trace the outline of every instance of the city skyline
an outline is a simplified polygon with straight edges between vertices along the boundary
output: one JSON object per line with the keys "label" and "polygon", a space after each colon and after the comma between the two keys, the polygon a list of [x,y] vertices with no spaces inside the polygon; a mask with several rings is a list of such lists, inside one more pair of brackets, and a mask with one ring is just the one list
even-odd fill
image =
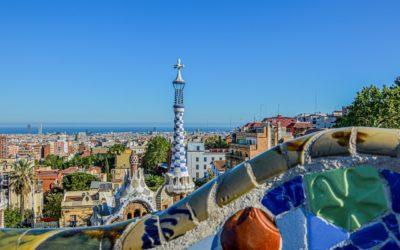
{"label": "city skyline", "polygon": [[400,17],[396,13],[400,3],[388,0],[384,6],[372,1],[355,2],[341,1],[330,2],[272,3],[257,1],[257,4],[234,3],[205,1],[197,3],[151,1],[146,3],[128,2],[110,3],[106,1],[70,3],[65,1],[17,4],[11,1],[4,1],[0,10],[0,49],[0,80],[3,95],[0,104],[3,108],[0,112],[0,124],[76,123],[110,124],[155,123],[172,125],[171,99],[173,91],[170,85],[175,73],[171,67],[177,58],[181,57],[187,66],[185,73],[186,110],[185,119],[188,124],[237,124],[278,114],[293,116],[299,113],[319,111],[329,113],[351,103],[356,92],[368,84],[389,85],[400,74],[399,49],[397,45],[400,35],[397,31]]}

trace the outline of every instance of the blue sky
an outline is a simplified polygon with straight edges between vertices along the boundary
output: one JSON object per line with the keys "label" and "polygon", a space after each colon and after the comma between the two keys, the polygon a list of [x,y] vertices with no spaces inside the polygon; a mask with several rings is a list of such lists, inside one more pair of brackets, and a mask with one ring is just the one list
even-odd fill
{"label": "blue sky", "polygon": [[171,123],[173,119],[172,107],[173,93],[171,82],[176,74],[171,67],[179,56],[187,66],[183,76],[187,82],[185,95],[186,109],[185,118],[187,123],[243,123],[256,117],[263,116],[276,115],[279,106],[280,113],[287,115],[315,111],[315,95],[317,95],[317,111],[329,112],[351,102],[356,92],[363,86],[374,83],[379,85],[390,84],[400,72],[400,1],[237,1],[150,1],[77,1],[14,1],[2,0],[0,4],[0,123],[69,122],[77,123],[84,122],[130,123],[149,122]]}

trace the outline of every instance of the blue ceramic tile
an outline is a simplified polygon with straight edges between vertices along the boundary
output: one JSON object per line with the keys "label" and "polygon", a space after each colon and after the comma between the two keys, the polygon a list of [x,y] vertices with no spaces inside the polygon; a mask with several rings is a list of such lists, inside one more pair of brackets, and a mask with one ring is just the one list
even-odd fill
{"label": "blue ceramic tile", "polygon": [[333,250],[358,250],[360,249],[350,244],[348,245],[347,245],[339,247],[334,248]]}
{"label": "blue ceramic tile", "polygon": [[382,250],[400,250],[400,246],[394,241],[392,241],[394,240],[390,241],[384,245],[381,249]]}
{"label": "blue ceramic tile", "polygon": [[391,194],[392,208],[394,212],[399,213],[400,213],[400,174],[389,170],[382,170],[381,173],[388,183],[390,187]]}
{"label": "blue ceramic tile", "polygon": [[307,229],[308,243],[309,249],[328,249],[337,244],[348,239],[349,234],[345,231],[333,225],[310,213],[307,213]]}
{"label": "blue ceramic tile", "polygon": [[382,220],[385,224],[386,226],[399,241],[400,239],[400,234],[398,222],[396,217],[394,214],[390,214],[388,215],[383,217]]}
{"label": "blue ceramic tile", "polygon": [[378,245],[385,241],[388,237],[388,234],[383,224],[381,223],[377,223],[370,226],[363,228],[358,231],[351,234],[350,238],[354,245],[359,247],[363,249],[367,249]]}
{"label": "blue ceramic tile", "polygon": [[303,177],[299,176],[273,189],[266,194],[263,198],[261,202],[264,206],[268,208],[274,215],[280,214],[289,210],[293,207],[297,207],[304,202],[304,193],[302,183],[302,178]]}
{"label": "blue ceramic tile", "polygon": [[276,217],[276,224],[279,230],[282,240],[282,250],[303,249],[307,249],[307,242],[305,237],[298,237],[300,236],[306,235],[306,227],[307,219],[303,210],[301,207],[299,207],[287,213],[280,215]]}

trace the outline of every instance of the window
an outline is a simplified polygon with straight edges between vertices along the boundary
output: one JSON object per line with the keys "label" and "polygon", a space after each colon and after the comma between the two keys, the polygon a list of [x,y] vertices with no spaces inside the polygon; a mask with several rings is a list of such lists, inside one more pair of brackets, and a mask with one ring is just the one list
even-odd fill
{"label": "window", "polygon": [[216,159],[213,157],[210,159],[213,161]]}
{"label": "window", "polygon": [[196,167],[196,170],[199,170],[199,165],[197,163]]}
{"label": "window", "polygon": [[196,162],[199,162],[199,157],[196,157]]}
{"label": "window", "polygon": [[140,210],[139,209],[135,209],[134,212],[134,218],[139,217],[140,217]]}
{"label": "window", "polygon": [[207,162],[207,157],[204,157],[204,162]]}
{"label": "window", "polygon": [[219,157],[219,160],[222,160],[222,157]]}
{"label": "window", "polygon": [[205,171],[207,169],[207,165],[205,163],[204,168]]}
{"label": "window", "polygon": [[199,178],[199,174],[200,173],[196,172],[196,178]]}
{"label": "window", "polygon": [[197,151],[200,151],[200,146],[198,146],[196,147]]}

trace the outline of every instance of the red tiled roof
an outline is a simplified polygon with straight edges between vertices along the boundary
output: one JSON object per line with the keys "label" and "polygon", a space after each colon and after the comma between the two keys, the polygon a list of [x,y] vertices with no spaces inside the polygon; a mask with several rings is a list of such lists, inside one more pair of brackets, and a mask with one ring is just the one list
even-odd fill
{"label": "red tiled roof", "polygon": [[287,127],[289,124],[294,123],[297,121],[295,118],[289,117],[285,117],[281,115],[279,115],[275,117],[264,118],[262,122],[270,122],[272,126],[277,126],[277,125],[279,121],[282,127]]}

